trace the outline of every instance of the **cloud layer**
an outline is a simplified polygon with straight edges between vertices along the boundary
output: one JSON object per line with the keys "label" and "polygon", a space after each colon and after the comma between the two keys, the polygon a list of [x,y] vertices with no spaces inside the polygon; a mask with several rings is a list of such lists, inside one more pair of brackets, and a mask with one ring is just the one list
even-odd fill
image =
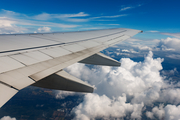
{"label": "cloud layer", "polygon": [[178,52],[180,52],[180,46],[179,48],[180,44],[180,39],[176,38],[172,38],[168,37],[169,38],[163,39],[159,42],[157,47],[161,49],[162,50],[166,50],[166,51],[170,50]]}
{"label": "cloud layer", "polygon": [[[88,67],[83,64],[75,64],[66,68],[66,71],[88,82],[96,87],[95,93],[85,95],[84,100],[82,103],[73,109],[73,113],[76,115],[75,119],[86,120],[97,118],[102,118],[107,119],[114,118],[141,119],[143,111],[146,111],[146,106],[154,106],[155,110],[152,108],[152,112],[148,112],[145,117],[156,116],[153,111],[157,111],[155,107],[155,103],[168,103],[174,105],[176,108],[176,105],[180,104],[180,99],[177,94],[180,94],[180,89],[173,86],[165,82],[163,77],[160,74],[160,70],[162,70],[162,65],[163,59],[159,58],[153,59],[153,54],[154,53],[150,52],[145,58],[144,62],[135,62],[128,58],[123,58],[120,60],[121,64],[121,67],[108,67],[94,66]],[[161,111],[159,111],[159,118],[163,117],[168,119],[169,116],[164,116],[164,112],[160,117]]]}
{"label": "cloud layer", "polygon": [[82,120],[87,120],[95,118],[102,118],[107,119],[111,117],[116,118],[121,118],[127,116],[125,115],[130,115],[130,118],[134,119],[135,118],[141,118],[141,112],[144,105],[142,104],[144,103],[138,104],[134,104],[126,103],[126,95],[124,94],[115,99],[111,99],[109,98],[105,95],[100,96],[96,94],[87,94],[84,99],[84,102],[79,105],[75,108],[74,107],[73,111],[76,115],[75,120],[79,119]]}
{"label": "cloud layer", "polygon": [[175,37],[180,38],[180,33],[161,33],[161,34],[170,36],[174,36]]}
{"label": "cloud layer", "polygon": [[151,112],[149,111],[146,112],[147,117],[153,119],[158,119],[162,120],[160,119],[169,120],[179,120],[180,118],[180,113],[179,115],[180,108],[180,104],[179,106],[171,105],[167,104],[169,105],[166,105],[164,108],[163,105],[160,105],[158,108],[157,106],[153,108]]}

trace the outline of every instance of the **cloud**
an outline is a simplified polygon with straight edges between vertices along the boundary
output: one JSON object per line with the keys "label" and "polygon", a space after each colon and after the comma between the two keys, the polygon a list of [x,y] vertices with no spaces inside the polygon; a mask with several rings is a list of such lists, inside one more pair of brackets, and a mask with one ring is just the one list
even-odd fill
{"label": "cloud", "polygon": [[85,94],[83,93],[73,92],[67,91],[55,90],[54,93],[55,91],[55,95],[56,99],[64,99],[68,96],[81,95]]}
{"label": "cloud", "polygon": [[[94,94],[89,94],[85,95],[84,101],[79,105],[72,110],[76,115],[75,119],[87,119],[102,118],[106,119],[113,118],[127,118],[127,115],[131,117],[128,119],[140,119],[142,115],[142,111],[146,110],[145,106],[153,106],[155,102],[159,102],[175,104],[179,104],[180,100],[178,96],[180,93],[179,89],[174,89],[173,85],[170,85],[165,82],[163,77],[160,74],[160,70],[162,70],[162,65],[160,64],[164,61],[161,58],[153,59],[153,54],[151,51],[145,58],[144,62],[135,62],[127,58],[123,58],[120,60],[121,64],[121,67],[107,67],[95,66],[87,67],[86,65],[77,63],[66,68],[66,71],[75,76],[91,84],[91,85],[95,85],[96,89]],[[154,117],[154,113],[147,113],[149,116]],[[163,114],[161,111],[158,111],[158,115]],[[156,107],[153,111],[157,111]]]}
{"label": "cloud", "polygon": [[88,19],[78,19],[72,18],[74,19],[70,18],[72,19],[65,19],[65,21],[72,22],[88,22],[90,20]]}
{"label": "cloud", "polygon": [[[130,52],[118,51],[114,51],[120,55],[118,55],[116,56],[123,57],[129,57],[133,58],[142,57],[149,51],[152,51],[157,55],[167,59],[168,60],[172,59],[176,60],[180,59],[180,39],[178,38],[174,38],[168,37],[164,39],[146,39],[148,40],[137,39],[131,38],[127,40],[120,43],[121,44],[116,45],[116,48],[122,48],[120,49],[128,51]],[[139,54],[136,54],[137,53]],[[169,58],[171,59],[168,59]]]}
{"label": "cloud", "polygon": [[[132,38],[130,38],[126,40],[117,45],[118,49],[119,48],[125,49],[131,51],[131,53],[135,53],[139,52],[137,53],[141,52],[146,51],[147,54],[148,51],[152,51],[154,46],[156,45],[154,44],[156,44],[161,40],[144,40]],[[138,55],[140,55],[139,53]]]}
{"label": "cloud", "polygon": [[161,73],[166,76],[169,75],[173,75],[178,74],[177,68],[172,69],[174,70],[167,70],[169,71],[165,70],[167,71],[162,71]]}
{"label": "cloud", "polygon": [[160,104],[158,108],[157,106],[152,109],[152,112],[147,111],[146,114],[147,117],[152,119],[159,118],[157,119],[162,119],[165,113],[163,107],[164,106]]}
{"label": "cloud", "polygon": [[108,25],[112,25],[119,26],[121,24],[105,24]]}
{"label": "cloud", "polygon": [[[133,61],[128,58],[123,58],[120,60],[121,64],[121,67],[116,68],[112,67],[103,67],[97,66],[97,69],[96,67],[92,70],[82,64],[76,64],[72,66],[69,66],[66,70],[77,77],[78,77],[84,80],[97,87],[97,90],[94,91],[100,95],[102,95],[106,93],[107,96],[111,98],[113,97],[120,96],[124,93],[128,95],[133,95],[138,92],[144,91],[146,89],[150,90],[148,89],[151,87],[157,87],[158,84],[154,85],[154,82],[156,82],[160,84],[160,85],[163,83],[158,71],[162,69],[161,62],[164,60],[159,58],[157,59],[153,59],[152,56],[152,52],[150,52],[147,57],[146,57],[144,62],[140,62],[138,63]],[[123,84],[125,86],[120,86]]]}
{"label": "cloud", "polygon": [[21,14],[16,12],[3,9],[1,9],[0,14],[0,16],[7,17],[12,17],[23,16],[27,16],[25,14]]}
{"label": "cloud", "polygon": [[86,22],[89,20],[87,19],[82,19],[82,17],[85,17],[90,15],[88,14],[83,13],[85,12],[80,12],[76,14],[52,14],[44,13],[34,16],[33,18],[37,20],[48,20],[52,19],[50,20],[54,19],[58,19],[71,22]]}
{"label": "cloud", "polygon": [[34,16],[34,19],[41,20],[47,20],[52,19],[52,15],[45,13],[44,13]]}
{"label": "cloud", "polygon": [[21,27],[14,26],[12,27],[0,27],[0,34],[10,34],[23,33],[27,31],[28,31],[28,29]]}
{"label": "cloud", "polygon": [[[66,71],[75,76],[91,84],[91,85],[95,85],[96,89],[94,94],[89,94],[85,95],[84,101],[78,106],[73,109],[73,113],[76,115],[75,119],[87,119],[102,118],[106,119],[115,118],[119,118],[134,119],[131,117],[134,110],[130,109],[127,110],[125,106],[128,104],[132,109],[135,105],[140,106],[138,110],[137,118],[147,115],[146,116],[153,119],[157,119],[164,118],[166,113],[165,108],[162,104],[179,105],[180,103],[180,98],[178,95],[180,94],[180,90],[179,88],[180,82],[176,81],[176,85],[175,83],[169,81],[169,77],[165,77],[168,75],[161,74],[163,69],[162,65],[163,59],[159,58],[153,59],[153,54],[154,53],[150,52],[144,59],[144,61],[136,62],[128,58],[121,58],[121,67],[94,66],[91,66],[77,63],[73,65],[66,68]],[[109,50],[115,50],[114,52],[110,52],[105,50],[108,55],[112,56],[118,53],[117,55],[128,53],[127,57],[132,57],[132,54],[139,57],[139,53],[142,58],[147,51],[152,50],[156,53],[158,52],[169,51],[164,57],[167,57],[167,55],[177,57],[178,53],[170,54],[175,51],[178,52],[179,40],[178,38],[165,38],[167,39],[155,40],[146,40],[147,43],[152,41],[158,45],[151,47],[145,44],[140,43],[145,41],[137,39],[131,39],[123,44],[120,44]],[[115,113],[119,110],[114,105],[115,103],[118,108],[123,108],[123,113],[119,112],[119,116],[109,112],[114,110]],[[118,104],[118,98],[127,98],[123,104]],[[167,74],[174,74],[178,71],[175,69],[167,72]],[[106,108],[108,109],[101,113],[102,108],[103,110]],[[150,107],[150,109],[146,109],[146,107]],[[93,106],[94,103],[97,107]],[[141,114],[145,112],[147,114]],[[129,44],[125,43],[129,42]],[[167,116],[165,118],[169,118]]]}
{"label": "cloud", "polygon": [[65,14],[59,16],[61,17],[85,17],[90,15],[88,14],[83,13],[85,12],[80,12],[76,14]]}
{"label": "cloud", "polygon": [[140,119],[141,117],[141,111],[143,107],[143,103],[141,104],[134,104],[126,103],[126,96],[124,93],[121,98],[121,96],[120,95],[117,99],[113,99],[113,100],[104,95],[100,96],[96,94],[87,94],[84,99],[84,102],[80,104],[75,108],[73,110],[74,113],[75,111],[76,117],[73,119],[78,120],[88,120],[96,118],[107,118],[105,119],[114,118],[120,118],[124,117],[128,114],[129,114],[131,119]]}
{"label": "cloud", "polygon": [[6,17],[0,17],[0,27],[13,27],[11,26],[17,22],[15,21],[6,19],[8,18]]}
{"label": "cloud", "polygon": [[[45,21],[39,21],[40,19],[43,20],[48,20],[52,19],[50,14],[44,13],[40,15],[34,16],[36,17],[29,16],[11,11],[5,10],[2,9],[0,12],[0,16],[3,16],[1,17],[0,18],[0,33],[3,34],[21,33],[28,32],[32,32],[36,29],[39,29],[36,27],[45,27],[43,26],[50,27],[54,27],[64,29],[72,28],[76,28],[77,27],[81,25],[69,24],[63,24],[56,21],[51,22]],[[80,16],[83,16],[83,13],[79,13],[78,15]],[[36,18],[36,20],[34,19],[32,18]],[[76,15],[75,15],[73,16],[76,16],[78,16]],[[70,16],[74,17],[71,15]]]}
{"label": "cloud", "polygon": [[51,29],[50,27],[41,27],[39,28],[38,28],[37,32],[35,31],[34,33],[37,33],[38,31],[38,33],[51,32],[50,28]]}
{"label": "cloud", "polygon": [[169,37],[165,39],[160,39],[162,40],[158,43],[157,48],[159,48],[164,51],[174,51],[179,52],[180,50],[180,46],[179,48],[180,44],[180,39],[176,38],[171,38]]}
{"label": "cloud", "polygon": [[168,105],[164,108],[165,114],[165,118],[164,116],[165,120],[176,120],[180,119],[180,114],[179,113],[180,109],[180,105],[178,106],[172,105]]}
{"label": "cloud", "polygon": [[118,15],[106,16],[102,16],[90,18],[93,19],[106,18],[116,18],[124,16],[127,16],[127,14],[120,14],[122,15]]}
{"label": "cloud", "polygon": [[142,4],[138,4],[140,5],[132,6],[126,6],[122,5],[120,11],[124,11],[138,7],[142,6]]}
{"label": "cloud", "polygon": [[[92,24],[89,25],[87,23],[91,21],[116,21],[116,17],[117,18],[124,16],[127,16],[127,14],[116,15],[100,16],[94,17],[89,15],[89,14],[82,12],[71,14],[52,14],[44,12],[40,14],[32,16],[27,16],[29,15],[19,13],[12,11],[1,9],[0,14],[1,18],[0,16],[0,34],[4,34],[21,33],[29,33],[38,32],[37,30],[38,28],[42,28],[45,26],[51,28],[51,31],[54,31],[54,28],[56,31],[65,30],[75,30],[74,28],[82,29],[85,27],[86,29],[88,25],[89,26],[89,28],[95,28]],[[110,24],[105,24],[104,23],[103,28],[107,28],[110,25],[120,25],[118,24],[114,24],[108,23]],[[99,24],[95,24],[96,28],[103,27]],[[86,26],[85,24],[83,28],[82,26],[83,25],[78,23],[85,23],[86,21]]]}
{"label": "cloud", "polygon": [[153,30],[151,31],[145,31],[147,32],[156,33],[160,31]]}
{"label": "cloud", "polygon": [[147,51],[152,50],[152,48],[144,45],[134,45],[134,47],[138,48],[140,50],[149,50]]}
{"label": "cloud", "polygon": [[172,36],[179,38],[180,38],[180,33],[162,33],[160,34]]}
{"label": "cloud", "polygon": [[143,40],[133,38],[129,38],[125,41],[131,41],[134,42],[141,41]]}
{"label": "cloud", "polygon": [[0,119],[1,120],[16,120],[16,118],[12,118],[8,116],[4,116],[4,117]]}
{"label": "cloud", "polygon": [[101,20],[103,18],[109,19],[122,17],[123,16],[127,16],[127,14],[116,15],[108,16],[104,16],[92,17],[88,17],[91,15],[87,14],[83,13],[85,12],[80,12],[76,14],[53,14],[43,13],[35,16],[32,18],[39,20],[47,20],[58,19],[69,22],[84,22],[93,21],[91,20],[95,21],[99,21],[99,19]]}
{"label": "cloud", "polygon": [[0,17],[0,34],[7,34],[20,33],[24,33],[22,32],[29,30],[27,28],[19,27],[14,24],[17,24],[17,22],[13,20],[11,20],[6,17]]}
{"label": "cloud", "polygon": [[160,104],[159,109],[158,107],[154,107],[152,110],[152,112],[147,111],[146,114],[147,117],[152,119],[159,118],[157,119],[172,120],[179,120],[180,118],[180,113],[179,115],[180,108],[180,104],[179,106],[171,105],[168,104],[168,105],[163,108],[162,104],[161,106]]}
{"label": "cloud", "polygon": [[123,11],[134,8],[132,7],[124,7],[119,10],[121,11]]}
{"label": "cloud", "polygon": [[180,59],[180,55],[174,54],[170,54],[165,57],[168,57],[174,59]]}
{"label": "cloud", "polygon": [[160,101],[161,102],[175,104],[175,105],[180,104],[180,98],[179,93],[180,95],[180,89],[178,88],[168,88],[170,89],[165,89],[161,91],[160,96],[159,102]]}
{"label": "cloud", "polygon": [[[0,34],[13,34],[18,33],[33,32],[32,30],[34,30],[34,29],[39,26],[43,26],[36,29],[39,29],[35,32],[50,32],[51,27],[70,28],[74,28],[79,26],[77,25],[58,24],[60,23],[43,22],[32,21],[26,20],[16,19],[5,17],[0,17]],[[28,27],[26,26],[34,27],[35,27],[35,28],[26,28]],[[48,27],[44,27],[45,25],[50,27]],[[26,27],[22,27],[25,25]]]}
{"label": "cloud", "polygon": [[131,52],[129,50],[123,49],[122,52]]}

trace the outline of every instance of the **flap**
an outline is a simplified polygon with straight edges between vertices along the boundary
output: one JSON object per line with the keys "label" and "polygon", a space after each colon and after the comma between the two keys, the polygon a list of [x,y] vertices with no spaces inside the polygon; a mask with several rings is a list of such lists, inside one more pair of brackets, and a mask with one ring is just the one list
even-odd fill
{"label": "flap", "polygon": [[53,74],[31,85],[44,88],[60,90],[72,91],[79,92],[88,92],[92,93],[94,88],[90,85],[75,77],[62,70],[62,71],[59,72],[55,74]]}
{"label": "flap", "polygon": [[115,60],[110,57],[103,54],[99,52],[100,53],[97,53],[91,56],[80,61],[78,62],[81,63],[89,64],[98,65],[113,66],[118,66],[118,68],[121,64],[121,63]]}

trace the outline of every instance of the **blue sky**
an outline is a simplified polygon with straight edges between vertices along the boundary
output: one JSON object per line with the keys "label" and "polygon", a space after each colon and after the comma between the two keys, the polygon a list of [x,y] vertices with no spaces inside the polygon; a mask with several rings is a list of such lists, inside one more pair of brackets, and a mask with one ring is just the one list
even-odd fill
{"label": "blue sky", "polygon": [[16,1],[12,0],[2,0],[0,6],[0,20],[7,20],[11,21],[10,25],[16,26],[16,30],[8,32],[6,33],[27,32],[43,32],[43,30],[38,30],[39,27],[46,29],[45,32],[66,31],[88,30],[93,29],[117,28],[119,27],[137,29],[145,31],[145,33],[137,36],[138,37],[142,37],[147,39],[158,38],[165,38],[166,36],[162,35],[161,32],[171,33],[175,33],[180,32],[180,23],[179,25],[180,18],[179,7],[180,1],[176,0],[171,1],[169,0],[150,0],[146,1],[142,0],[121,0],[84,0],[55,0],[51,1],[43,0],[33,0],[29,1],[19,0]]}

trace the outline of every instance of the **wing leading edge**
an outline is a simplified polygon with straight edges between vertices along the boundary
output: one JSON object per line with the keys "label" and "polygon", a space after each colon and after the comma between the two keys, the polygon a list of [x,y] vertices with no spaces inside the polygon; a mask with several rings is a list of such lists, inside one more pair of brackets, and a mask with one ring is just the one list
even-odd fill
{"label": "wing leading edge", "polygon": [[137,30],[120,28],[118,29],[97,30],[91,31],[59,33],[35,34],[9,35],[0,35],[0,42],[1,40],[0,49],[0,107],[4,105],[8,100],[20,90],[25,87],[31,85],[40,87],[53,89],[73,91],[80,92],[93,92],[93,87],[79,79],[78,79],[62,70],[66,67],[77,62],[88,64],[101,65],[116,66],[120,66],[119,62],[99,52],[100,51],[111,46],[131,37],[132,36],[142,31]]}

